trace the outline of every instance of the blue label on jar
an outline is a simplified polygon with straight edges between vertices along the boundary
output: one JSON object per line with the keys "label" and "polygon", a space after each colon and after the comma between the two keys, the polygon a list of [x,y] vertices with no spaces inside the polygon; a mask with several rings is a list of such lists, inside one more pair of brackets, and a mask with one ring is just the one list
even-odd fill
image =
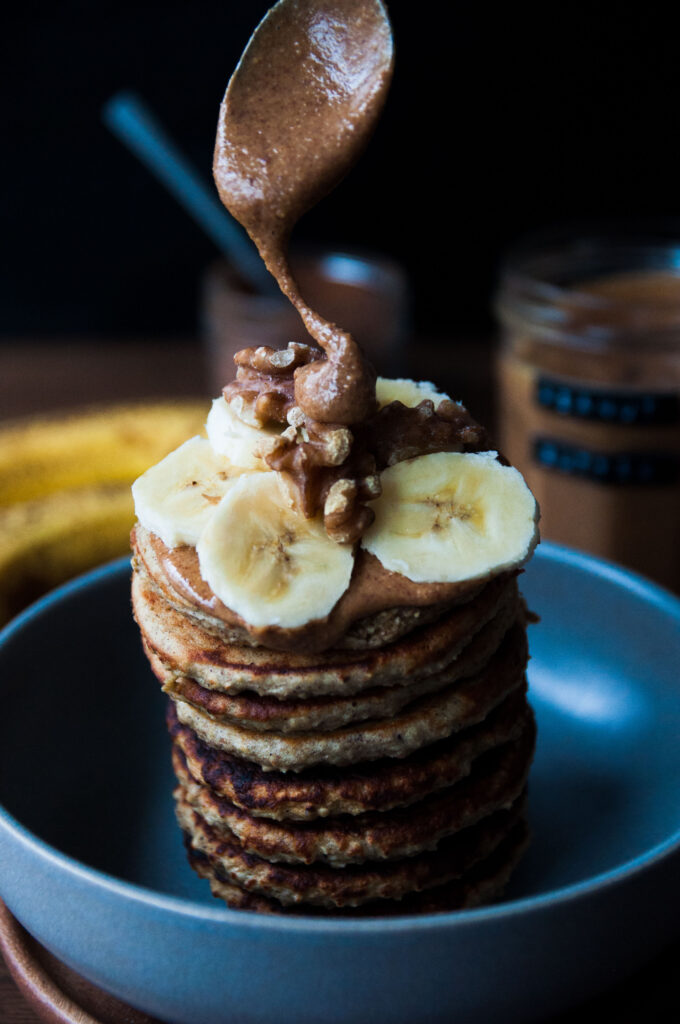
{"label": "blue label on jar", "polygon": [[650,393],[635,391],[627,392],[573,385],[546,377],[538,377],[536,384],[536,401],[539,406],[564,416],[628,426],[666,425],[680,422],[680,395],[671,393]]}
{"label": "blue label on jar", "polygon": [[534,460],[541,466],[566,474],[608,484],[633,485],[667,485],[677,483],[680,479],[680,457],[667,453],[636,452],[632,453],[609,453],[597,452],[569,443],[549,438],[536,438],[533,447]]}

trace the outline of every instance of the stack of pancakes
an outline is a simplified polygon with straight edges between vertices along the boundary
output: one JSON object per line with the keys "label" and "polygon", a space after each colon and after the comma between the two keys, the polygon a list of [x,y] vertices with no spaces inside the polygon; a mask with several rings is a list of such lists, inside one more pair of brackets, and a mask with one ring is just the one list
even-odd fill
{"label": "stack of pancakes", "polygon": [[237,632],[186,598],[157,556],[158,540],[139,525],[134,533],[133,607],[151,666],[169,697],[168,723],[173,742],[177,814],[193,867],[230,907],[273,912],[371,914],[424,912],[473,906],[497,898],[527,844],[526,783],[534,748],[535,726],[526,697],[526,617],[514,571],[462,590],[455,603],[433,608],[396,608],[356,622],[331,649],[302,654],[256,646],[251,635]]}

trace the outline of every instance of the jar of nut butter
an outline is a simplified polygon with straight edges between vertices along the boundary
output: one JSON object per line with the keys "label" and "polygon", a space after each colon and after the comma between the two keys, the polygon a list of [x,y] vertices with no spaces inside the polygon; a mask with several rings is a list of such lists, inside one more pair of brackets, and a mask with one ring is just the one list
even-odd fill
{"label": "jar of nut butter", "polygon": [[498,417],[502,451],[525,475],[541,507],[541,536],[620,562],[680,592],[680,241],[607,234],[521,245],[509,256],[503,269],[495,304],[503,336],[498,362]]}

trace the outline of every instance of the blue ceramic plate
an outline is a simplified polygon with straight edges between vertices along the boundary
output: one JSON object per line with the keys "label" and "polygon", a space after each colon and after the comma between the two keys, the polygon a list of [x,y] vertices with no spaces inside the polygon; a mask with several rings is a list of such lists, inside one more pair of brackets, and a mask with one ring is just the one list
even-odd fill
{"label": "blue ceramic plate", "polygon": [[66,585],[31,608],[4,631],[0,644],[0,895],[23,924],[49,949],[87,978],[153,1015],[178,1024],[306,1024],[377,1021],[383,1024],[540,1020],[616,982],[677,934],[680,905],[680,601],[637,577],[585,556],[543,543],[522,579],[523,591],[542,621],[531,629],[530,691],[540,729],[530,792],[533,844],[501,905],[479,911],[385,920],[282,919],[228,911],[187,866],[172,809],[172,779],[162,697],[142,654],[128,599],[129,566],[124,560]]}

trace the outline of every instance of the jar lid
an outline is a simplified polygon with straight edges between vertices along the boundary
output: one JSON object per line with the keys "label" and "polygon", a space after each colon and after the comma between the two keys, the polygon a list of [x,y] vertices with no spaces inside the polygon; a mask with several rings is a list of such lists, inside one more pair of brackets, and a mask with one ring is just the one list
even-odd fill
{"label": "jar lid", "polygon": [[651,234],[638,234],[622,229],[576,232],[573,228],[524,238],[505,258],[495,301],[497,315],[505,326],[537,334],[548,340],[589,349],[626,349],[640,344],[643,335],[646,347],[677,348],[680,343],[680,231],[672,238]]}

